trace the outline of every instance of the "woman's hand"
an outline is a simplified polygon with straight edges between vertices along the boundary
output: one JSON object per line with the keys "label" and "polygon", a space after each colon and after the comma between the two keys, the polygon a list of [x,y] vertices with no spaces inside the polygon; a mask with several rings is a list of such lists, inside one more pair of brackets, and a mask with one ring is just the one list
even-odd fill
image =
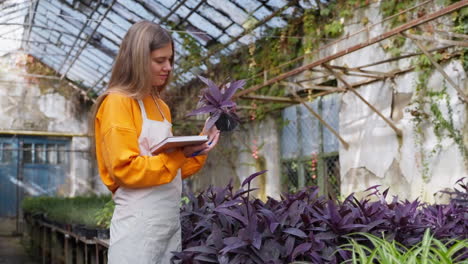
{"label": "woman's hand", "polygon": [[195,145],[184,147],[182,150],[186,158],[187,157],[191,157],[199,155],[205,155],[215,147],[219,139],[220,133],[220,132],[216,127],[214,124],[209,130],[206,127],[207,121],[210,119],[207,119],[205,123],[205,127],[203,128],[202,135],[208,135],[208,141],[205,143],[199,145]]}

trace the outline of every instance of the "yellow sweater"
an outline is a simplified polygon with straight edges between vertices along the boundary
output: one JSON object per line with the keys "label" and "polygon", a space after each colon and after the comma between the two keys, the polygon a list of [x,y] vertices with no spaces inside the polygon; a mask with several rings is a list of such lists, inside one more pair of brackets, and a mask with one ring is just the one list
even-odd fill
{"label": "yellow sweater", "polygon": [[[163,153],[153,156],[140,156],[138,141],[142,126],[142,117],[138,102],[131,98],[121,94],[110,93],[103,101],[97,113],[95,121],[95,136],[97,161],[101,179],[111,192],[115,192],[119,186],[131,188],[140,188],[156,186],[171,182],[175,177],[179,168],[182,168],[182,177],[185,178],[199,171],[206,161],[206,155],[190,158],[186,158],[181,150],[168,153]],[[149,119],[159,121],[164,120],[150,95],[142,100]],[[156,99],[166,118],[171,122],[170,108],[160,99]]]}

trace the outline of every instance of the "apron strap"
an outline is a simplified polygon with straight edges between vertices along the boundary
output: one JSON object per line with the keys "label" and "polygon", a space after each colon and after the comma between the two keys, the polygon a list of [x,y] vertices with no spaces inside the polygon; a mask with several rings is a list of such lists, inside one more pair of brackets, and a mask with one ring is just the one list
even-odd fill
{"label": "apron strap", "polygon": [[153,99],[153,100],[155,103],[160,113],[163,118],[163,120],[167,120],[167,119],[161,109],[155,97],[153,96],[155,95],[151,95]]}
{"label": "apron strap", "polygon": [[147,116],[144,105],[143,101],[139,99],[138,101],[142,115],[142,116],[145,120],[148,119]]}

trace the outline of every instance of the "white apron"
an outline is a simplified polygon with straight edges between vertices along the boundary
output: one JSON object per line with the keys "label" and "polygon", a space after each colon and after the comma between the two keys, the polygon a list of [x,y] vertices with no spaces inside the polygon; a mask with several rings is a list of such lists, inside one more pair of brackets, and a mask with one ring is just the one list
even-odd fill
{"label": "white apron", "polygon": [[[110,234],[110,243],[108,255],[109,264],[168,264],[172,256],[171,251],[181,251],[180,209],[181,191],[182,187],[181,170],[179,169],[173,181],[167,184],[148,188],[134,189],[119,187],[113,197],[115,204],[115,210],[111,221]],[[165,138],[172,135],[171,124],[164,116],[158,104],[155,102],[164,120],[156,121],[148,119],[143,102],[138,100],[142,115],[143,123],[139,141],[140,155],[147,155],[151,157],[150,148],[157,144]]]}

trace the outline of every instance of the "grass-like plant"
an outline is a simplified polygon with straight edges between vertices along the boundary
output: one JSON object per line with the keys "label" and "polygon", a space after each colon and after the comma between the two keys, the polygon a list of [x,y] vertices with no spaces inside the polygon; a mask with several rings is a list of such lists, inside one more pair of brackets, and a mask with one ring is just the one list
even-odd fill
{"label": "grass-like plant", "polygon": [[468,263],[468,240],[450,240],[445,243],[435,238],[430,234],[430,230],[426,229],[422,241],[413,246],[408,248],[394,240],[390,241],[373,235],[368,233],[360,233],[359,235],[365,238],[364,240],[355,239],[351,239],[349,244],[344,245],[343,248],[351,252],[352,258],[343,263],[362,264],[371,264],[375,263],[386,264],[443,264]]}

